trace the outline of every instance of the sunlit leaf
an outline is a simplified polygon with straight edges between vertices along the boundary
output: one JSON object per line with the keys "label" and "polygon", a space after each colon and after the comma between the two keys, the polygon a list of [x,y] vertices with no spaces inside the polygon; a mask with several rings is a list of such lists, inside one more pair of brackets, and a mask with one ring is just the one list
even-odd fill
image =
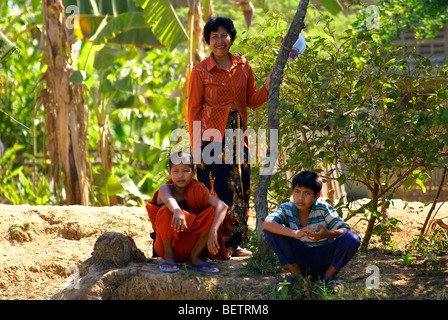
{"label": "sunlit leaf", "polygon": [[73,34],[79,39],[83,41],[95,41],[95,44],[106,43],[125,45],[133,45],[146,48],[152,48],[162,46],[161,42],[154,36],[151,26],[145,22],[142,9],[135,6],[134,2],[130,0],[65,0],[63,2],[65,7],[76,6],[77,12],[74,16],[74,25]]}
{"label": "sunlit leaf", "polygon": [[188,40],[188,36],[185,29],[179,19],[172,6],[168,0],[134,0],[136,5],[144,9],[144,13],[147,23],[152,26],[152,30],[159,40],[168,47],[169,50],[173,50],[178,45],[183,42]]}
{"label": "sunlit leaf", "polygon": [[340,11],[341,13],[342,8],[338,0],[319,0],[319,2],[327,11],[333,15],[337,15]]}
{"label": "sunlit leaf", "polygon": [[98,70],[104,70],[108,68],[115,60],[117,58],[118,52],[116,48],[105,46],[104,48],[96,52],[95,53],[94,68]]}

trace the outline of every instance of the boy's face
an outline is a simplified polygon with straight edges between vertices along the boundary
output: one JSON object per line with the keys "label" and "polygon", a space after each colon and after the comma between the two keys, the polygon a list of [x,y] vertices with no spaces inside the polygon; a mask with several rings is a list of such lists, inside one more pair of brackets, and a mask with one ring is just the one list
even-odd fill
{"label": "boy's face", "polygon": [[320,194],[319,192],[316,196],[311,188],[303,187],[296,186],[293,190],[292,194],[293,196],[293,200],[298,209],[308,211],[317,199],[319,198]]}
{"label": "boy's face", "polygon": [[179,187],[180,188],[186,188],[193,178],[195,174],[195,170],[191,168],[191,164],[185,164],[181,163],[179,164],[173,164],[170,171],[169,172],[170,178],[171,178],[175,186]]}

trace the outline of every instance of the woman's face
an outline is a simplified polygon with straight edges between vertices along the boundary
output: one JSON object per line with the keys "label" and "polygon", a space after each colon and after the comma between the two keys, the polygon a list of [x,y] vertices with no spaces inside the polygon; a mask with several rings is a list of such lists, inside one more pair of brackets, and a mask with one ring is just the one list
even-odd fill
{"label": "woman's face", "polygon": [[215,57],[225,57],[229,52],[230,47],[232,43],[230,35],[226,29],[224,27],[220,26],[217,31],[212,31],[210,35],[210,47]]}

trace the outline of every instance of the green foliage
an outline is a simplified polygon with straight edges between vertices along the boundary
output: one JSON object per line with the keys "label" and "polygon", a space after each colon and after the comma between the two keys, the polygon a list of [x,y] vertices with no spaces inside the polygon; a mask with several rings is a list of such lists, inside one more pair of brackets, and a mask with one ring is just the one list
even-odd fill
{"label": "green foliage", "polygon": [[[287,65],[282,86],[280,114],[281,123],[280,134],[279,167],[272,180],[271,191],[273,199],[281,201],[290,196],[290,184],[287,177],[304,169],[316,170],[327,180],[331,181],[335,176],[340,185],[345,183],[350,193],[348,182],[361,183],[369,189],[374,199],[368,213],[373,222],[381,221],[375,230],[372,222],[370,231],[385,235],[384,242],[399,221],[384,218],[384,201],[401,185],[409,186],[416,182],[424,191],[424,184],[433,168],[443,166],[448,160],[446,151],[447,123],[442,121],[448,114],[447,94],[448,86],[443,75],[448,71],[446,66],[436,67],[427,59],[414,53],[411,48],[390,45],[386,47],[376,40],[374,30],[357,33],[349,27],[346,31],[347,38],[343,42],[337,38],[316,36],[308,40],[306,53],[296,61]],[[272,15],[271,19],[263,24],[266,31],[257,36],[246,39],[240,43],[240,48],[260,69],[269,70],[275,57],[285,28],[275,28],[283,22],[278,16]],[[329,34],[333,34],[332,19],[324,16],[316,22]],[[266,120],[260,119],[255,125],[266,126]]]}
{"label": "green foliage", "polygon": [[[102,1],[80,0],[64,0],[63,3],[68,17],[73,13],[77,17],[69,20],[73,25],[75,36],[84,41],[90,40],[95,42],[95,44],[106,43],[121,45],[131,45],[148,48],[157,47],[162,45],[152,31],[152,26],[146,23],[142,9],[137,7],[132,0],[114,0]],[[33,0],[33,11],[36,16],[36,20],[41,20],[41,10],[42,2]]]}
{"label": "green foliage", "polygon": [[340,4],[335,0],[319,0],[319,3],[329,12],[333,15],[336,15],[341,12],[342,9]]}
{"label": "green foliage", "polygon": [[[16,143],[25,146],[24,151],[33,154],[33,134],[38,142],[43,136],[44,118],[42,113],[37,117],[37,107],[38,88],[35,88],[37,82],[43,74],[42,65],[39,63],[42,56],[38,49],[39,42],[36,34],[24,33],[23,36],[19,37],[14,41],[18,50],[6,60],[0,63],[0,109],[9,115],[9,117],[0,111],[0,137],[6,148],[10,148]],[[8,36],[20,34],[22,24],[25,29],[31,24],[30,17],[22,15],[17,24],[12,25],[9,29]],[[7,12],[5,17],[0,20],[0,28],[3,29],[14,17],[10,9],[3,8]],[[33,133],[32,134],[32,130],[37,130]]]}
{"label": "green foliage", "polygon": [[262,256],[258,247],[258,240],[257,233],[253,230],[249,228],[249,242],[247,247],[252,253],[252,257],[248,261],[248,262],[245,266],[245,270],[249,273],[266,275],[270,274],[274,274],[278,273],[281,269],[279,265],[277,256],[271,251],[271,253],[269,257]]}
{"label": "green foliage", "polygon": [[0,19],[0,29],[15,43],[17,51],[6,60],[0,62],[0,109],[4,112],[0,112],[0,138],[7,149],[0,159],[0,203],[21,204],[29,203],[36,204],[56,204],[56,198],[52,195],[50,182],[44,174],[48,169],[48,163],[42,158],[45,114],[38,109],[39,100],[38,95],[39,87],[36,87],[36,83],[42,76],[44,71],[40,62],[42,55],[38,50],[39,38],[31,17],[23,7],[12,7],[3,3]]}
{"label": "green foliage", "polygon": [[[370,190],[386,196],[403,183],[406,188],[416,183],[423,189],[433,167],[443,167],[448,161],[443,151],[448,142],[446,127],[448,121],[446,84],[437,80],[447,72],[446,67],[436,68],[428,60],[400,47],[385,47],[379,40],[382,31],[367,30],[362,16],[348,29],[346,19],[322,15],[310,5],[307,26],[308,48],[304,55],[286,67],[281,97],[281,145],[279,167],[273,178],[270,193],[274,206],[290,197],[290,184],[286,176],[304,168],[311,168],[321,172],[329,182],[331,173],[324,170],[326,165],[333,166],[338,182],[342,184],[354,181],[365,184]],[[183,99],[180,90],[184,84],[183,71],[186,54],[183,50],[155,49],[147,51],[134,47],[128,48],[101,45],[124,29],[140,27],[142,10],[129,1],[112,1],[109,6],[91,7],[86,9],[110,14],[113,18],[104,21],[104,15],[94,22],[89,37],[97,31],[98,47],[84,42],[74,64],[79,67],[70,80],[84,85],[86,103],[89,107],[89,150],[96,150],[98,142],[106,136],[111,140],[114,183],[118,187],[113,191],[127,203],[140,204],[167,178],[165,172],[170,133],[175,129],[185,127],[181,112]],[[15,42],[19,50],[2,67],[0,95],[3,110],[33,130],[29,130],[4,116],[0,117],[1,139],[8,148],[17,143],[25,148],[19,151],[31,154],[34,161],[39,154],[46,155],[44,140],[44,111],[35,106],[40,88],[33,88],[45,70],[41,70],[38,35],[25,31]],[[251,61],[259,86],[271,69],[288,26],[288,17],[269,12],[265,17],[261,4],[256,6],[255,25],[246,31],[244,18],[240,11],[229,3],[215,3],[215,11],[226,13],[234,19],[239,32],[233,49]],[[92,175],[97,178],[93,187],[97,204],[112,189],[101,179],[104,167],[98,156],[91,151]],[[266,106],[250,114],[250,123],[254,129],[267,127]],[[8,184],[15,186],[20,178],[18,168],[23,167],[25,177],[29,177],[27,169],[16,160],[10,172],[3,171],[3,180],[8,176]],[[35,28],[30,15],[24,14],[6,35],[19,34],[23,28]],[[35,173],[37,181],[47,181],[48,165],[44,158]],[[433,1],[426,8],[418,5],[418,11],[429,18],[431,10],[443,8],[444,3]],[[11,7],[3,6],[3,27],[13,19]],[[269,3],[269,8],[295,8],[294,2],[286,1],[280,5],[276,1]],[[414,22],[406,10],[395,12],[412,26]],[[32,1],[36,22],[39,22],[39,1]],[[403,9],[413,4],[413,0],[408,0],[398,5]],[[376,230],[392,230],[393,222],[384,227],[380,225]],[[257,166],[252,166],[254,183],[258,173]],[[156,24],[156,11],[144,13],[146,19],[152,13]],[[392,10],[393,0],[381,5]],[[109,131],[101,131],[107,120],[110,125]],[[150,2],[139,1],[135,4],[150,6]],[[53,201],[46,195],[39,202]],[[95,1],[80,1],[88,6]],[[346,202],[342,201],[337,206],[338,211]],[[441,21],[444,17],[434,16],[434,20]],[[131,4],[132,10],[121,7]],[[383,218],[381,213],[376,218],[379,222]],[[42,182],[42,189],[49,183]]]}
{"label": "green foliage", "polygon": [[265,292],[270,299],[275,300],[377,300],[380,298],[375,294],[374,290],[360,290],[354,287],[347,286],[335,291],[333,286],[327,284],[322,280],[314,280],[309,276],[299,276],[292,284],[286,281],[281,281],[277,284],[268,288]]}
{"label": "green foliage", "polygon": [[[301,159],[303,167],[322,171],[325,164],[347,166],[347,172],[338,172],[341,182],[348,180],[355,180],[365,184],[373,191],[372,180],[380,184],[391,184],[394,176],[403,177],[410,170],[414,172],[414,166],[436,163],[444,144],[440,139],[445,129],[443,124],[435,125],[431,119],[444,114],[448,110],[438,95],[445,96],[446,91],[444,87],[435,92],[425,89],[423,77],[430,79],[433,71],[432,67],[410,70],[407,57],[415,57],[412,52],[407,52],[398,47],[385,49],[367,35],[361,39],[352,39],[342,44],[332,43],[320,38],[315,38],[305,57],[288,72],[288,77],[295,86],[286,87],[287,106],[283,110],[283,119],[287,119],[283,144],[288,146],[291,153],[286,167],[294,168],[296,159]],[[418,101],[408,100],[407,93],[419,96],[428,95],[424,108]],[[412,83],[412,87],[408,88],[408,83]]]}
{"label": "green foliage", "polygon": [[[183,124],[181,109],[183,100],[179,94],[184,82],[183,71],[186,54],[178,50],[170,51],[164,48],[145,51],[137,47],[93,46],[86,42],[74,46],[74,66],[80,68],[70,77],[72,82],[83,84],[85,102],[89,108],[88,134],[89,162],[92,168],[88,175],[94,178],[91,185],[92,204],[108,204],[104,195],[118,195],[121,202],[131,205],[143,205],[159,186],[167,180],[167,151],[171,132]],[[2,159],[8,166],[2,165],[1,174],[2,180],[0,201],[4,203],[59,204],[63,196],[63,186],[48,183],[52,168],[48,164],[44,130],[45,114],[39,105],[40,86],[35,87],[43,72],[40,62],[42,54],[38,51],[39,41],[38,33],[24,32],[15,40],[19,51],[1,64],[2,72],[0,79],[0,107],[11,116],[0,115],[1,138],[7,150],[16,144],[23,146],[13,152],[17,156]],[[0,24],[5,25],[15,18],[12,10],[24,9],[24,14],[9,29],[12,34],[19,34],[22,29],[36,30],[39,25],[33,25],[33,15],[26,11],[23,2],[15,8],[3,7],[3,17]],[[105,174],[101,156],[95,153],[99,143],[108,137],[113,151],[111,159],[114,168],[112,177]],[[129,18],[135,11],[131,10],[128,15],[121,16],[105,25],[102,41],[109,40],[110,34],[116,34],[118,24],[131,28],[136,27],[136,22]],[[41,2],[33,1],[36,23],[39,19]],[[103,130],[106,122],[110,124],[110,130]],[[31,129],[21,126],[18,122],[22,123]]]}
{"label": "green foliage", "polygon": [[392,238],[393,232],[397,231],[397,227],[401,222],[400,220],[392,217],[390,217],[386,214],[382,215],[381,213],[377,212],[372,212],[373,215],[376,215],[376,217],[379,222],[374,228],[373,233],[379,236],[381,243],[385,246],[391,245]]}
{"label": "green foliage", "polygon": [[[438,34],[439,30],[445,26],[448,22],[448,2],[444,0],[378,0],[374,2],[377,7],[380,14],[378,18],[379,25],[377,31],[383,43],[388,43],[392,40],[396,39],[402,32],[415,32],[416,39],[426,39],[434,37]],[[365,23],[368,19],[372,19],[372,13],[363,11],[360,15],[360,17],[353,26],[361,33],[366,31],[367,27]]]}
{"label": "green foliage", "polygon": [[402,256],[399,260],[399,263],[404,265],[408,265],[409,264],[415,259],[414,255],[411,253],[407,253],[407,254]]}
{"label": "green foliage", "polygon": [[170,51],[177,47],[179,44],[188,40],[188,36],[176,13],[168,0],[134,0],[136,6],[144,8],[144,14],[147,24],[153,26],[152,30],[160,40],[163,43],[167,46]]}
{"label": "green foliage", "polygon": [[[55,198],[50,191],[50,185],[47,179],[41,176],[38,178],[36,172],[33,172],[33,168],[21,165],[17,166],[16,163],[21,151],[26,147],[16,144],[11,148],[6,150],[6,151],[0,159],[0,203],[7,203],[16,205],[33,203],[31,204],[43,205],[55,203]],[[34,157],[28,154],[24,154],[25,158],[33,159]],[[35,166],[42,166],[42,163],[36,161]]]}
{"label": "green foliage", "polygon": [[406,245],[406,250],[410,252],[410,253],[414,252],[425,256],[429,258],[433,257],[435,255],[441,255],[445,254],[448,250],[448,235],[443,229],[439,228],[435,228],[431,234],[417,237],[411,241]]}
{"label": "green foliage", "polygon": [[[167,155],[170,133],[182,123],[182,101],[180,97],[170,97],[169,93],[175,93],[182,79],[177,76],[181,71],[183,66],[179,61],[183,60],[177,51],[170,52],[166,49],[156,49],[143,53],[136,49],[122,49],[103,45],[99,50],[87,44],[82,47],[79,64],[86,66],[87,76],[85,87],[90,88],[87,103],[93,106],[89,132],[92,138],[90,148],[95,150],[97,141],[101,141],[107,121],[110,125],[108,136],[112,143],[112,149],[120,149],[125,151],[112,153],[112,160],[114,164],[114,175],[105,179],[104,165],[97,164],[93,167],[95,191],[97,191],[97,200],[102,204],[107,203],[107,195],[119,195],[125,203],[142,205],[166,179]],[[94,54],[93,62],[88,60],[91,49]],[[114,189],[113,193],[105,190],[109,185]]]}
{"label": "green foliage", "polygon": [[445,255],[448,250],[448,235],[443,229],[436,227],[429,235],[421,235],[415,238],[405,245],[406,252],[399,258],[399,263],[405,265],[409,265],[418,258],[423,258],[425,269],[430,272],[443,270],[444,267],[442,262],[436,257],[439,255]]}
{"label": "green foliage", "polygon": [[119,42],[122,43],[130,44],[138,46],[159,46],[161,45],[152,33],[147,33],[148,29],[144,16],[142,12],[124,12],[107,21],[107,17],[103,18],[104,23],[102,22],[90,40],[92,41],[93,45],[105,43],[109,40],[114,39],[115,42],[120,39],[127,39]]}

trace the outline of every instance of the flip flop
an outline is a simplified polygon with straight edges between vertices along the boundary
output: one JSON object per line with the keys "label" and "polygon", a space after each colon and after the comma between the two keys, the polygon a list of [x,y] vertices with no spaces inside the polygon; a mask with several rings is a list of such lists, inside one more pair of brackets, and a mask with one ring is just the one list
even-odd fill
{"label": "flip flop", "polygon": [[339,279],[335,276],[331,276],[324,280],[325,285],[332,287],[335,293],[343,289],[344,286],[343,285]]}
{"label": "flip flop", "polygon": [[192,270],[199,271],[205,273],[218,273],[219,271],[219,269],[215,267],[214,268],[213,270],[206,270],[201,268],[206,267],[211,268],[211,264],[207,262],[207,263],[202,264],[194,266],[187,265],[187,268]]}
{"label": "flip flop", "polygon": [[[179,271],[180,270],[179,267],[176,269],[172,269],[176,266],[178,266],[177,263],[173,263],[163,262],[159,267],[160,271],[167,273],[174,273]],[[165,265],[170,265],[171,267],[171,269],[166,270],[161,267]]]}

